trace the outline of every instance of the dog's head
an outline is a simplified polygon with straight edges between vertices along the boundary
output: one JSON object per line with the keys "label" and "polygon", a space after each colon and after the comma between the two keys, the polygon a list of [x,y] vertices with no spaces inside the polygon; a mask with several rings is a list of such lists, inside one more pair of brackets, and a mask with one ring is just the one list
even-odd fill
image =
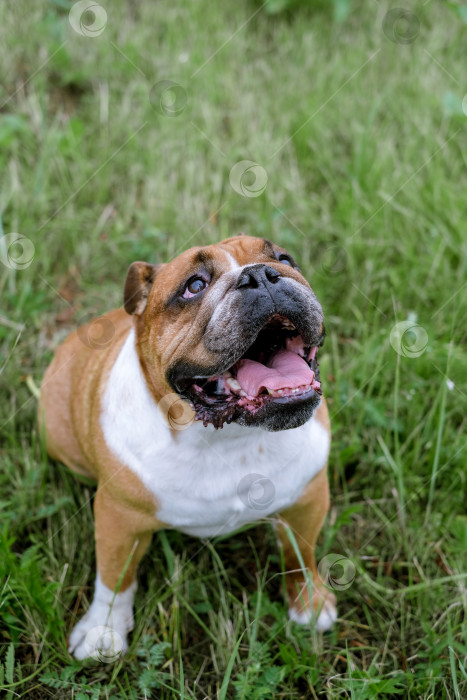
{"label": "dog's head", "polygon": [[319,302],[291,256],[283,249],[264,239],[240,235],[213,245],[189,249],[167,264],[153,266],[147,263],[135,262],[130,266],[125,286],[124,305],[127,312],[135,316],[136,345],[147,382],[157,400],[168,392],[175,392],[191,404],[197,419],[217,427],[233,421],[246,426],[257,426],[273,431],[298,427],[309,419],[319,404],[321,392],[316,354],[324,339],[323,313]]}

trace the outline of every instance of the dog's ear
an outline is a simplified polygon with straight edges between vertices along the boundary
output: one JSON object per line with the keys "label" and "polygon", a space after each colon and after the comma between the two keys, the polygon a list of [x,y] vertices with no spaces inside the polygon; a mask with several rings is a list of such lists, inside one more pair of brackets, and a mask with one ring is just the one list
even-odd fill
{"label": "dog's ear", "polygon": [[148,297],[157,272],[163,265],[153,265],[149,263],[137,261],[131,264],[128,270],[124,288],[124,308],[128,314],[141,315],[145,309]]}

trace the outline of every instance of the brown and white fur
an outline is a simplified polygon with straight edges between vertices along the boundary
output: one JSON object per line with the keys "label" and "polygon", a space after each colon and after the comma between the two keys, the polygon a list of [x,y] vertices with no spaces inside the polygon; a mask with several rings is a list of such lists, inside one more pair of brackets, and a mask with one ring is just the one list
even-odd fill
{"label": "brown and white fur", "polygon": [[[77,659],[95,655],[104,644],[127,650],[127,633],[132,629],[137,567],[156,530],[171,527],[194,536],[212,537],[269,516],[275,519],[277,536],[285,554],[289,618],[304,625],[312,621],[320,631],[330,628],[336,618],[335,598],[320,581],[314,555],[317,538],[330,504],[326,467],[330,443],[330,428],[325,399],[314,403],[306,415],[287,408],[280,416],[239,419],[216,431],[214,425],[191,421],[195,414],[189,403],[183,400],[183,411],[189,418],[180,430],[164,405],[164,397],[176,395],[176,381],[185,366],[204,368],[206,377],[235,360],[233,347],[258,332],[242,319],[241,300],[253,298],[254,289],[234,288],[244,271],[274,269],[285,292],[290,288],[310,309],[304,333],[322,335],[322,311],[299,268],[278,259],[283,250],[259,238],[238,236],[212,246],[190,249],[166,265],[132,264],[125,287],[125,309],[113,310],[97,321],[102,331],[100,342],[90,342],[90,324],[71,334],[57,351],[42,383],[39,416],[50,456],[66,464],[71,469],[98,482],[94,503],[97,573],[94,598],[90,608],[71,633],[68,647]],[[201,269],[209,268],[209,284],[200,302],[185,304],[177,294],[185,280]],[[260,475],[270,487],[266,502],[252,502],[239,489],[253,475]],[[309,602],[305,576],[285,528],[290,527],[313,582],[313,600]],[[114,634],[106,638],[98,631],[110,629]],[[263,295],[257,305],[273,303]]]}

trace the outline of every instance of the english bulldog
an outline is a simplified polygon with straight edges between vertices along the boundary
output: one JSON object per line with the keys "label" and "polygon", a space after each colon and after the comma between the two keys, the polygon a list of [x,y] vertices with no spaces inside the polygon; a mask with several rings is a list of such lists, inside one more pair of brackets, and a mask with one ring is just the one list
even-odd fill
{"label": "english bulldog", "polygon": [[317,538],[330,504],[326,468],[330,444],[330,427],[326,404],[321,391],[317,354],[324,339],[323,310],[294,259],[282,248],[262,238],[239,235],[215,244],[189,249],[167,264],[131,263],[124,287],[124,308],[114,310],[73,332],[58,349],[43,379],[38,415],[49,455],[97,483],[94,507],[97,571],[93,603],[69,635],[69,651],[78,659],[96,656],[103,648],[118,653],[128,649],[127,634],[132,629],[137,567],[157,529],[174,528],[195,537],[206,538],[235,531],[246,524],[268,517],[274,524],[279,544],[283,547],[289,618],[300,624],[314,624],[318,630],[328,630],[337,618],[334,596],[320,580],[314,554]]}

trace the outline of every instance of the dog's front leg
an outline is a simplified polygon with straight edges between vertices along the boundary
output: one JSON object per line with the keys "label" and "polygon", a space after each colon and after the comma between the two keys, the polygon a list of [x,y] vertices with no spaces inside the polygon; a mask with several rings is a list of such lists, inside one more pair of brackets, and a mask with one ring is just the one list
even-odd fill
{"label": "dog's front leg", "polygon": [[96,495],[94,505],[97,572],[93,602],[86,613],[73,629],[69,638],[69,651],[78,659],[93,657],[102,660],[114,660],[128,649],[127,634],[133,627],[133,601],[136,589],[136,571],[139,563],[151,540],[153,531],[157,528],[152,515],[136,509],[115,498],[104,488],[99,488]]}
{"label": "dog's front leg", "polygon": [[[308,624],[314,617],[317,630],[328,630],[337,618],[336,603],[335,596],[322,583],[317,569],[314,552],[317,539],[329,507],[329,491],[326,467],[307,485],[299,500],[291,507],[281,512],[277,521],[277,534],[284,553],[286,572],[286,583],[289,618],[301,624]],[[296,552],[297,546],[307,572],[304,576],[302,565]],[[312,592],[312,600],[310,605],[310,592]]]}

